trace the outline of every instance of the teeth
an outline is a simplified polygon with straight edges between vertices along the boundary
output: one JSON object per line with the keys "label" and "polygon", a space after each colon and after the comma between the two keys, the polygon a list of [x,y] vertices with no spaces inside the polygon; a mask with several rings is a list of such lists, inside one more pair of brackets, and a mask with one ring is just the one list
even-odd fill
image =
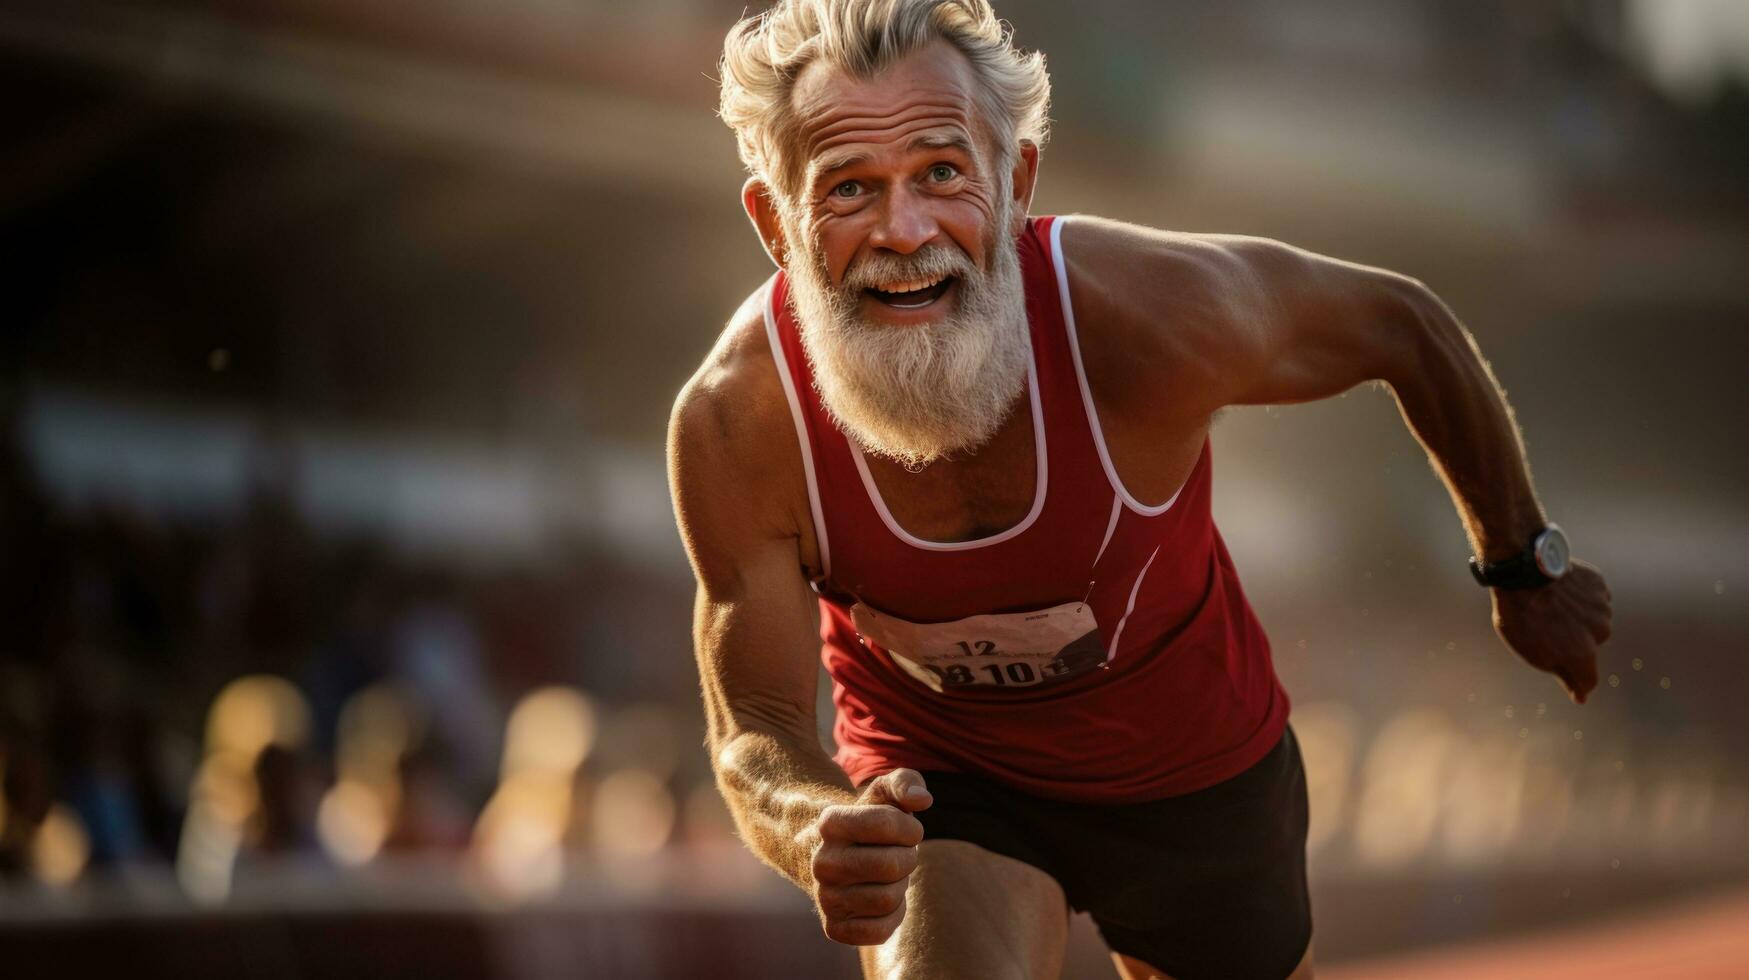
{"label": "teeth", "polygon": [[934,287],[942,282],[947,276],[939,275],[932,278],[903,281],[885,284],[877,287],[880,291],[888,293],[898,293],[915,292]]}

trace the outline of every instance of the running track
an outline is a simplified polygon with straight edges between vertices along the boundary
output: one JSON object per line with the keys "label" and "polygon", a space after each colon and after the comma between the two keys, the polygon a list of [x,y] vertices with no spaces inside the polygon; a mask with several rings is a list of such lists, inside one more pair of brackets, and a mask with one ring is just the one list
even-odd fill
{"label": "running track", "polygon": [[1319,980],[1461,980],[1482,977],[1518,980],[1742,980],[1749,977],[1749,889],[1683,902],[1651,912],[1575,929],[1565,929],[1522,938],[1412,953],[1319,968]]}

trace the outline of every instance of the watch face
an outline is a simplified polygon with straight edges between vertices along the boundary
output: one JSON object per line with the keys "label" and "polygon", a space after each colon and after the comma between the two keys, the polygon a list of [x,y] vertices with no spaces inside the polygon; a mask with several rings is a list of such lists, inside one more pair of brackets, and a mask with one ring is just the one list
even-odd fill
{"label": "watch face", "polygon": [[1570,559],[1569,544],[1564,534],[1558,526],[1551,524],[1537,539],[1535,550],[1535,558],[1538,566],[1543,573],[1551,578],[1558,578],[1564,575],[1568,570]]}

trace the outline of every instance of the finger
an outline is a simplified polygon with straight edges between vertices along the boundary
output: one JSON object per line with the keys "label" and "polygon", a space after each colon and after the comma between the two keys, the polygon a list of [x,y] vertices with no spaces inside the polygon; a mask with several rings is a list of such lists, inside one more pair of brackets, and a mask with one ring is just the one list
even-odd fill
{"label": "finger", "polygon": [[1571,700],[1572,704],[1585,704],[1585,698],[1590,696],[1590,691],[1583,690],[1569,670],[1556,670],[1555,677],[1567,693],[1567,700]]}
{"label": "finger", "polygon": [[822,840],[835,843],[916,846],[923,838],[922,823],[909,814],[886,804],[871,805],[855,804],[831,806],[822,811],[818,826]]}
{"label": "finger", "polygon": [[851,885],[820,887],[816,900],[819,909],[827,919],[880,918],[897,911],[904,901],[906,886],[902,883],[864,883]]}
{"label": "finger", "polygon": [[1576,659],[1574,670],[1574,675],[1583,693],[1588,695],[1598,684],[1597,650],[1594,643],[1586,642],[1582,652]]}
{"label": "finger", "polygon": [[1590,693],[1597,686],[1596,651],[1587,643],[1587,649],[1581,654],[1572,656],[1562,664],[1559,673],[1569,690],[1574,701],[1579,704],[1584,704]]}
{"label": "finger", "polygon": [[886,803],[910,812],[925,809],[932,804],[933,799],[921,774],[912,769],[901,768],[889,772],[879,777],[865,787],[862,802]]}
{"label": "finger", "polygon": [[815,856],[813,871],[816,881],[827,884],[884,883],[901,882],[917,868],[919,851],[916,847],[851,845],[823,847]]}
{"label": "finger", "polygon": [[861,917],[846,919],[828,919],[824,921],[824,931],[829,938],[840,943],[859,946],[878,945],[886,941],[897,929],[903,918],[905,910],[902,904],[898,910],[882,917]]}

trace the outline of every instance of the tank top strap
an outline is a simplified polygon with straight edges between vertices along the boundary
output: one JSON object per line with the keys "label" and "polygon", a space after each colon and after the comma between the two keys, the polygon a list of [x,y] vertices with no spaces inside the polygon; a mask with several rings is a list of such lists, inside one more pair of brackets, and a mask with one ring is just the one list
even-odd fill
{"label": "tank top strap", "polygon": [[811,583],[818,592],[834,578],[836,544],[849,544],[858,529],[878,524],[879,519],[862,486],[847,438],[826,413],[814,386],[807,358],[788,298],[788,277],[781,269],[770,279],[764,306],[765,323],[774,360],[792,415],[802,455],[810,509],[822,566],[819,577]]}
{"label": "tank top strap", "polygon": [[1031,218],[1019,244],[1041,399],[1044,405],[1052,485],[1080,499],[1110,500],[1113,494],[1107,486],[1089,414],[1093,407],[1080,381],[1079,355],[1065,320],[1064,305],[1068,300],[1066,271],[1056,247],[1058,240],[1053,227],[1063,219],[1053,216]]}

